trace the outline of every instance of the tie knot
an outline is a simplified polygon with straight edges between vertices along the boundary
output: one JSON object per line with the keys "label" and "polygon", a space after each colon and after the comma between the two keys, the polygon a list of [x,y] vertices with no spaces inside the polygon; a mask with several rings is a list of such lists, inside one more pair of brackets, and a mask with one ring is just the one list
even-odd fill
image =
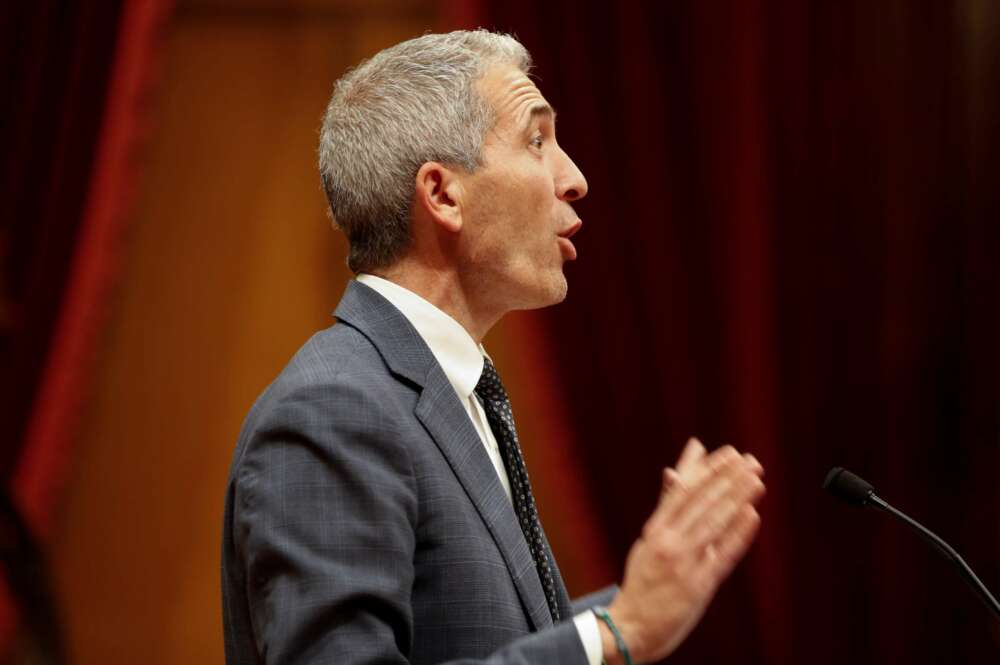
{"label": "tie knot", "polygon": [[476,394],[482,399],[497,402],[506,402],[508,398],[505,390],[495,367],[489,358],[484,358],[484,365],[482,373],[475,389]]}

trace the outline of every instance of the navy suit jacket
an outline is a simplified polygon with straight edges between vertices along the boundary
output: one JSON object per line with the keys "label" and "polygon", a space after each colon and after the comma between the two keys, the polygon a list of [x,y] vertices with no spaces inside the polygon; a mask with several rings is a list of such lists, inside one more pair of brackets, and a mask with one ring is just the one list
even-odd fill
{"label": "navy suit jacket", "polygon": [[584,607],[610,600],[613,588],[572,605],[555,566],[562,622],[554,627],[532,557],[512,508],[474,426],[429,348],[404,316],[373,289],[352,280],[335,314],[340,323],[313,336],[257,401],[244,423],[231,467],[226,498],[222,566],[226,664],[383,663],[431,664],[452,661],[504,664],[529,663],[586,665],[586,655],[571,617]]}

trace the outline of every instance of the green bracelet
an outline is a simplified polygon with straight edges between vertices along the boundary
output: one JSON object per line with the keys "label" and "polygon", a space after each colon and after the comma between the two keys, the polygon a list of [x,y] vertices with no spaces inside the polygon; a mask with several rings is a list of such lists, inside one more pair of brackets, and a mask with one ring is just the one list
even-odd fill
{"label": "green bracelet", "polygon": [[603,606],[595,606],[592,609],[596,617],[605,623],[613,635],[618,650],[622,655],[626,665],[632,665],[632,662],[629,650],[620,632],[611,618],[607,608]]}

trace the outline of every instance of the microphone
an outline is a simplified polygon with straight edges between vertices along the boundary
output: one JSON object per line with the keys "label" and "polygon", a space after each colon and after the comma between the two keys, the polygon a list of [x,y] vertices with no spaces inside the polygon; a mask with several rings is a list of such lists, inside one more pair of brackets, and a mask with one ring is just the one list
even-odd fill
{"label": "microphone", "polygon": [[827,475],[822,486],[841,500],[853,505],[862,506],[868,505],[870,498],[875,496],[873,486],[854,474],[841,467],[834,467]]}
{"label": "microphone", "polygon": [[862,478],[841,467],[834,467],[828,473],[823,483],[823,487],[836,497],[852,505],[862,507],[873,506],[886,512],[899,521],[913,529],[940,552],[943,556],[956,565],[961,576],[984,603],[996,616],[1000,618],[1000,604],[994,597],[957,552],[942,539],[932,532],[905,514],[890,505],[875,494],[873,486]]}

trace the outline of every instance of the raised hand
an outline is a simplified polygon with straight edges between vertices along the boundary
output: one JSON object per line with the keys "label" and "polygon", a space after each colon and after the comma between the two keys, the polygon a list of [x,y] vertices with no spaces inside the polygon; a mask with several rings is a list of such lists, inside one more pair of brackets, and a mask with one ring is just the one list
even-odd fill
{"label": "raised hand", "polygon": [[[753,505],[764,495],[763,468],[753,456],[740,454],[729,445],[708,454],[698,440],[691,439],[674,469],[664,469],[663,488],[658,504],[629,553],[621,591],[608,610],[621,632],[635,663],[644,663],[661,659],[673,651],[696,625],[719,586],[743,556],[755,536],[760,519]],[[604,630],[606,657],[611,664],[618,656],[611,634]]]}

